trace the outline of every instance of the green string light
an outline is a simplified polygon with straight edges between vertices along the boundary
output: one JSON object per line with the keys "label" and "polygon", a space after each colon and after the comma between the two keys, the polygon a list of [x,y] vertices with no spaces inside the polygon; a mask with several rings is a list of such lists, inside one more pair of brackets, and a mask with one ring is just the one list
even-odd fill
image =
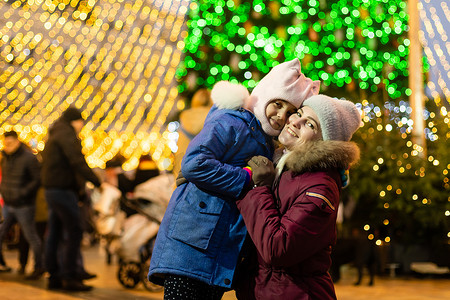
{"label": "green string light", "polygon": [[[323,80],[325,85],[341,87],[355,81],[351,87],[376,92],[382,83],[390,97],[406,97],[408,66],[407,58],[409,41],[406,36],[408,25],[408,16],[406,12],[406,0],[377,1],[373,0],[355,0],[351,1],[329,0],[324,5],[323,1],[309,0],[254,1],[242,0],[215,1],[211,0],[194,0],[189,13],[188,30],[185,49],[186,63],[180,67],[186,70],[176,73],[181,78],[196,70],[197,75],[204,78],[216,78],[204,81],[198,86],[190,88],[210,87],[219,80],[228,79],[243,83],[249,87],[267,73],[274,64],[297,57],[301,60],[302,70],[306,76]],[[227,72],[222,68],[205,67],[214,63],[228,66]],[[248,71],[252,74],[250,80],[243,75]],[[206,73],[197,72],[204,69]],[[399,84],[392,85],[393,81]]]}

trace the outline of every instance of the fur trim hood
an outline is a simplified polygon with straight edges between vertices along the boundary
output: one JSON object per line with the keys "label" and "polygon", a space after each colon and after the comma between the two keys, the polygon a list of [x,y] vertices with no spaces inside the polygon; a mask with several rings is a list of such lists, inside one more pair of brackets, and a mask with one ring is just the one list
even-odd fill
{"label": "fur trim hood", "polygon": [[282,169],[284,165],[288,169],[296,173],[301,173],[309,171],[314,171],[333,168],[346,169],[355,164],[359,160],[360,152],[359,148],[354,142],[338,141],[314,141],[299,146],[295,148],[290,152],[286,153],[280,160],[279,165]]}

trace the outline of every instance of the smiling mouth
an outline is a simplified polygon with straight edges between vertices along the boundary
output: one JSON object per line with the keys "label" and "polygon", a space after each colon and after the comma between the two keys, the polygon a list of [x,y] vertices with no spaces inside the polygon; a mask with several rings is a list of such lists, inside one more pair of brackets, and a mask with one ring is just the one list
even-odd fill
{"label": "smiling mouth", "polygon": [[292,129],[288,127],[287,130],[287,132],[291,135],[295,137],[299,137],[298,136]]}
{"label": "smiling mouth", "polygon": [[271,124],[274,129],[279,129],[281,126],[280,125],[276,120],[272,119],[271,118],[271,123],[273,124]]}

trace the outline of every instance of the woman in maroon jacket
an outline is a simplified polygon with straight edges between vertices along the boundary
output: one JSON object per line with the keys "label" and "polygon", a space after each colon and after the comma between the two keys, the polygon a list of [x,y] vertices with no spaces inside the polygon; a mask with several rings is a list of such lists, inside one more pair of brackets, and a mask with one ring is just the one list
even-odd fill
{"label": "woman in maroon jacket", "polygon": [[275,170],[272,164],[266,157],[253,157],[249,164],[253,172],[252,178],[255,185],[237,204],[257,251],[257,266],[244,271],[236,284],[236,294],[239,299],[336,299],[333,283],[328,271],[331,264],[330,253],[336,238],[336,219],[340,192],[342,185],[340,170],[345,170],[359,159],[359,148],[350,139],[361,123],[360,113],[352,102],[345,100],[338,100],[322,95],[316,95],[306,100],[296,114],[291,115],[279,137],[279,141],[285,148]]}

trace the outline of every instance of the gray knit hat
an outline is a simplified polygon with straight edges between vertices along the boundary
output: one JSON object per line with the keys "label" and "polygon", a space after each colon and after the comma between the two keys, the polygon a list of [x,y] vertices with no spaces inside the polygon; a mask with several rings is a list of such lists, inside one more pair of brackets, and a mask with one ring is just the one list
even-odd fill
{"label": "gray knit hat", "polygon": [[314,110],[319,119],[323,140],[332,140],[349,141],[356,130],[360,127],[361,121],[361,115],[353,102],[343,99],[332,98],[325,95],[316,95],[307,99],[303,102],[303,106],[308,106]]}

